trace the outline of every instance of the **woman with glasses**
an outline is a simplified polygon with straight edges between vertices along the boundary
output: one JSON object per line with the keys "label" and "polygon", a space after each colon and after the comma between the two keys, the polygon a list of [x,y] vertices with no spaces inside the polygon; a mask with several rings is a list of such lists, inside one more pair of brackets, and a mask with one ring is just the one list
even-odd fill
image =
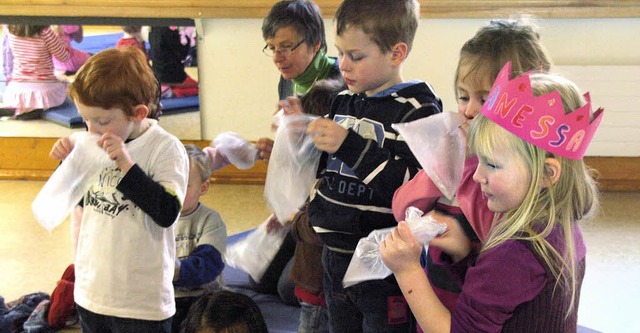
{"label": "woman with glasses", "polygon": [[[316,82],[325,79],[342,79],[338,64],[337,58],[326,56],[327,49],[324,22],[319,7],[311,0],[284,0],[273,5],[263,22],[262,33],[266,44],[263,49],[264,54],[272,58],[281,75],[278,85],[279,100],[284,101],[287,97],[304,95]],[[295,241],[289,234],[259,283],[255,286],[258,291],[270,293],[278,293],[284,302],[290,304],[302,303],[302,311],[300,332],[311,331],[319,332],[323,330],[314,326],[318,323],[306,322],[305,313],[311,318],[317,318],[324,309],[324,296],[322,292],[322,274],[318,279],[303,271],[295,276],[306,275],[312,280],[317,279],[317,287],[310,287],[308,283],[304,283],[306,288],[302,288],[302,284],[299,280],[296,287],[289,277],[291,269],[297,270],[305,268],[295,264],[293,258],[294,251],[308,253],[309,249],[301,251],[300,247],[311,245]],[[262,158],[268,160],[274,142],[268,138],[260,138],[256,145],[260,150]],[[317,259],[305,257],[301,265],[321,266],[321,250],[316,249],[318,254]],[[275,227],[281,226],[273,214],[270,219],[271,225]],[[285,105],[281,102],[278,109]]]}

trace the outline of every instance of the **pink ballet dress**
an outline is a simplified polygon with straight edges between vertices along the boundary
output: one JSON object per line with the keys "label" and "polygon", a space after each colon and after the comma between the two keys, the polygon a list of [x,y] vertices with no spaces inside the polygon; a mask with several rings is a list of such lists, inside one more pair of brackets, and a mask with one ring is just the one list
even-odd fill
{"label": "pink ballet dress", "polygon": [[63,104],[67,96],[66,91],[67,83],[60,81],[55,77],[52,56],[66,62],[70,55],[64,42],[47,26],[38,37],[20,37],[9,33],[9,42],[13,56],[13,73],[12,78],[5,90],[3,101],[5,107],[16,109],[15,117],[40,108],[44,110]]}

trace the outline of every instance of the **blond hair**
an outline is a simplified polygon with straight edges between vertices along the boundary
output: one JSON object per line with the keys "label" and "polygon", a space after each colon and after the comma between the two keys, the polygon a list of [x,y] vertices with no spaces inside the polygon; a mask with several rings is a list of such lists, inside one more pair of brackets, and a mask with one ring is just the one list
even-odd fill
{"label": "blond hair", "polygon": [[204,151],[199,147],[193,144],[184,144],[189,160],[190,168],[195,168],[198,172],[201,178],[201,182],[208,182],[211,175],[212,165],[212,161]]}
{"label": "blond hair", "polygon": [[[578,284],[577,276],[576,247],[574,240],[574,224],[593,214],[598,208],[598,190],[590,168],[581,160],[573,160],[554,155],[529,143],[509,132],[482,115],[478,115],[472,122],[469,131],[468,145],[470,150],[479,155],[492,156],[494,147],[499,143],[516,152],[521,157],[528,169],[531,181],[524,199],[520,206],[505,213],[494,224],[481,252],[494,248],[509,240],[523,240],[531,243],[533,251],[544,262],[562,290],[571,295],[571,301],[566,315],[572,311],[576,301]],[[530,77],[534,95],[539,96],[555,90],[559,91],[566,114],[586,104],[576,85],[570,81],[557,75],[545,74],[535,74]],[[560,164],[561,171],[557,182],[548,186],[543,185],[546,176],[545,161],[549,157],[557,159]],[[558,227],[562,228],[565,247],[558,252],[547,239],[553,229]]]}
{"label": "blond hair", "polygon": [[495,19],[479,29],[474,36],[465,42],[460,51],[459,61],[454,80],[454,89],[457,94],[460,77],[460,68],[465,65],[469,65],[469,72],[465,73],[466,77],[473,75],[476,80],[490,77],[492,83],[500,71],[507,62],[512,62],[512,78],[529,71],[548,72],[551,66],[551,61],[548,52],[541,42],[540,35],[532,17],[528,16],[518,16],[510,19]]}

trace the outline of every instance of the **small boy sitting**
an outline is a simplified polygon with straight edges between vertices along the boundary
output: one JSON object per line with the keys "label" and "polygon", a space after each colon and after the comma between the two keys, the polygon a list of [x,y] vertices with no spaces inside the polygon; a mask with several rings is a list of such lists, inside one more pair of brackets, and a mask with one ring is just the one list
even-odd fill
{"label": "small boy sitting", "polygon": [[199,202],[201,196],[208,192],[210,185],[209,179],[212,171],[212,161],[200,148],[192,144],[185,145],[189,161],[189,178],[185,198],[180,217],[175,225],[176,253],[175,273],[173,283],[175,288],[176,310],[172,324],[172,332],[179,332],[181,323],[186,316],[191,305],[202,295],[206,292],[220,289],[223,283],[221,274],[224,267],[222,256],[226,249],[227,231],[219,213],[205,206]]}

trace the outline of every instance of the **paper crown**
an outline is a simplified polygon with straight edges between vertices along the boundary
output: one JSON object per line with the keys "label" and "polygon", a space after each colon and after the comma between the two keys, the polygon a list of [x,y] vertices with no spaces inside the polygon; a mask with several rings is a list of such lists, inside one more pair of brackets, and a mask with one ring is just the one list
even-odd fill
{"label": "paper crown", "polygon": [[509,81],[509,75],[511,71],[511,65],[509,61],[501,70],[481,110],[482,114],[505,129],[528,142],[550,153],[571,159],[582,159],[602,119],[603,109],[599,108],[592,115],[589,92],[583,95],[587,103],[583,106],[565,115],[565,113],[560,93],[556,91],[537,97],[533,95],[530,79],[530,73],[526,73]]}

